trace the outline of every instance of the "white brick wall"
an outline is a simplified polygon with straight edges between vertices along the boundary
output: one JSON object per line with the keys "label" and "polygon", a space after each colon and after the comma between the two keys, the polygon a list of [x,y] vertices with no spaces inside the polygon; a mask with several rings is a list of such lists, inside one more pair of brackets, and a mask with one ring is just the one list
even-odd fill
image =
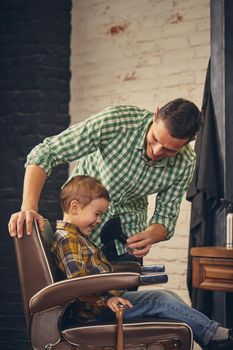
{"label": "white brick wall", "polygon": [[[209,0],[79,0],[73,0],[72,37],[72,71],[70,112],[73,124],[112,104],[133,104],[153,110],[174,98],[183,97],[192,100],[200,107],[201,105],[205,75],[210,52],[210,17]],[[186,282],[187,253],[189,230],[190,204],[184,200],[181,206],[181,212],[174,237],[169,241],[154,246],[144,263],[165,263],[169,278],[169,282],[164,286],[178,292],[188,301]],[[153,209],[153,198],[150,198],[149,216]]]}
{"label": "white brick wall", "polygon": [[153,110],[157,105],[161,106],[169,100],[181,96],[191,99],[200,106],[201,102],[205,72],[209,56],[209,0],[165,0],[161,1],[153,0],[132,0],[128,1],[118,0],[73,0],[72,68],[73,79],[71,83],[72,97],[70,108],[73,123],[94,113],[111,104],[127,103],[139,105]]}

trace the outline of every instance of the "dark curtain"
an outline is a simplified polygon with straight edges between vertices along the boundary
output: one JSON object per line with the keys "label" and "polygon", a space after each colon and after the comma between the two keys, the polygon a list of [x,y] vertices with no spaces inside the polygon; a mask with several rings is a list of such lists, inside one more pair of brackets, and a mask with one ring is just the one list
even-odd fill
{"label": "dark curtain", "polygon": [[[187,194],[187,199],[192,202],[190,229],[189,252],[192,247],[207,246],[212,246],[217,245],[215,232],[216,230],[216,216],[221,216],[221,211],[225,208],[225,203],[222,196],[223,188],[220,171],[221,167],[220,157],[218,152],[219,148],[216,126],[216,120],[212,100],[210,85],[210,62],[209,64],[206,77],[202,106],[202,127],[198,134],[195,146],[197,157],[196,167],[193,179],[189,187]],[[211,317],[213,308],[213,293],[192,288],[192,272],[191,259],[189,254],[188,265],[188,270],[187,281],[189,292],[193,307]]]}

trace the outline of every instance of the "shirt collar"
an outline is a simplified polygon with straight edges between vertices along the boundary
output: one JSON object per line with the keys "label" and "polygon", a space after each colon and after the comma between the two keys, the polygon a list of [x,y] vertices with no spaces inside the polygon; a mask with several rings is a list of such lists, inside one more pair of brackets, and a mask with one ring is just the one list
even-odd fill
{"label": "shirt collar", "polygon": [[138,134],[139,136],[136,142],[135,143],[135,148],[140,150],[144,152],[145,152],[145,140],[147,132],[151,123],[152,123],[153,118],[153,114],[154,113],[151,112],[147,113],[143,121],[141,126],[141,130]]}
{"label": "shirt collar", "polygon": [[56,229],[64,230],[70,233],[81,235],[79,234],[83,235],[82,234],[78,228],[78,227],[70,223],[68,223],[62,220],[57,220],[56,225]]}

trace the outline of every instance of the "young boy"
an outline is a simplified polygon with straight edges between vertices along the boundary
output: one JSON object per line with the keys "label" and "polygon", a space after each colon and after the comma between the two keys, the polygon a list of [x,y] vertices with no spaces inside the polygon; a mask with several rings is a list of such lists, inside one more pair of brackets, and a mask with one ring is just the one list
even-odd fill
{"label": "young boy", "polygon": [[[88,236],[90,235],[94,227],[100,223],[100,218],[104,213],[108,207],[110,200],[108,192],[104,186],[95,178],[87,176],[76,176],[69,181],[62,189],[60,199],[64,214],[63,221],[57,221],[57,229],[52,244],[52,250],[57,265],[65,278],[71,278],[93,274],[111,272],[111,266],[99,248],[92,243]],[[75,305],[76,317],[82,322],[87,322],[94,319],[99,320],[109,316],[109,309],[114,313],[121,304],[128,307],[124,314],[124,319],[143,317],[153,317],[171,319],[187,323],[193,330],[194,338],[200,345],[209,350],[226,349],[233,349],[233,331],[222,327],[216,322],[209,319],[203,314],[185,304],[182,300],[165,290],[132,291],[112,290],[105,293],[87,297],[83,297],[76,300]]]}

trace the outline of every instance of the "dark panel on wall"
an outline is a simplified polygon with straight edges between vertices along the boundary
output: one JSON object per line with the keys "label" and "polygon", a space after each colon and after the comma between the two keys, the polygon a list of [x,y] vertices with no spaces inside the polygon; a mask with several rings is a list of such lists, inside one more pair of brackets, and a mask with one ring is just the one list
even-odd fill
{"label": "dark panel on wall", "polygon": [[224,185],[223,192],[223,197],[225,201],[233,203],[233,187],[232,183],[233,169],[232,137],[233,133],[233,116],[232,112],[233,106],[233,68],[232,64],[233,60],[233,43],[232,39],[233,25],[233,20],[232,16],[233,10],[233,2],[230,0],[212,0],[211,5],[211,16],[212,20],[211,31],[211,88],[214,108],[216,116],[216,120],[218,128],[218,134],[220,146],[219,150],[222,164],[219,175]]}
{"label": "dark panel on wall", "polygon": [[[8,234],[7,225],[10,215],[20,209],[25,159],[32,147],[41,141],[47,136],[59,133],[69,125],[69,118],[68,111],[70,95],[70,46],[71,24],[71,0],[35,0],[31,1],[19,0],[1,0],[0,5],[0,144],[0,160],[1,164],[0,177],[0,213],[1,223],[0,246],[0,275],[1,280],[0,297],[0,348],[5,350],[12,349],[23,350],[28,349],[20,290],[12,240]],[[45,186],[40,205],[40,212],[54,222],[61,213],[58,197],[58,190],[68,177],[68,166],[64,165],[55,169]]]}
{"label": "dark panel on wall", "polygon": [[[232,212],[233,196],[233,155],[232,148],[233,126],[233,117],[232,113],[233,107],[233,68],[232,64],[233,60],[233,43],[232,39],[233,25],[232,12],[233,14],[233,2],[230,0],[211,0],[211,88],[214,110],[216,118],[217,129],[219,144],[219,154],[220,164],[218,176],[222,185],[222,195],[223,209],[215,213],[216,221],[213,234],[213,245],[220,245],[225,244],[226,230],[226,216],[228,212]],[[233,324],[232,309],[233,297],[233,293],[215,292],[212,294],[213,300],[212,318],[214,318],[222,324],[232,328]]]}
{"label": "dark panel on wall", "polygon": [[227,201],[233,203],[233,156],[232,148],[233,126],[233,69],[233,42],[232,38],[233,28],[233,2],[229,0],[225,4],[225,87],[226,85],[225,94],[225,135],[226,163],[226,171],[225,178],[226,176],[225,193],[225,197]]}

